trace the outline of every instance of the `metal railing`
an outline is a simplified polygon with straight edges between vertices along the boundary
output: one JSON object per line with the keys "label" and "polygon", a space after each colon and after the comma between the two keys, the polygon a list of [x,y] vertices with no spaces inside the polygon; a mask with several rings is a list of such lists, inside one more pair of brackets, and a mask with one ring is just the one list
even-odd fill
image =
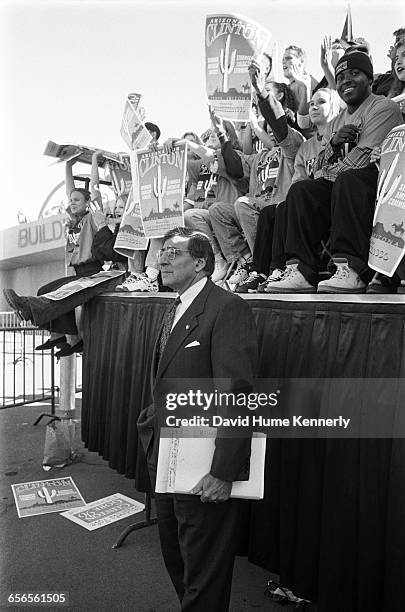
{"label": "metal railing", "polygon": [[[0,409],[15,406],[52,399],[52,396],[57,401],[59,377],[59,363],[52,357],[52,351],[35,351],[35,346],[43,343],[48,335],[47,331],[38,329],[26,323],[22,326],[13,311],[8,313],[0,313],[0,370],[1,374],[0,387]],[[80,391],[81,387],[82,361],[80,355],[76,363],[76,390]]]}

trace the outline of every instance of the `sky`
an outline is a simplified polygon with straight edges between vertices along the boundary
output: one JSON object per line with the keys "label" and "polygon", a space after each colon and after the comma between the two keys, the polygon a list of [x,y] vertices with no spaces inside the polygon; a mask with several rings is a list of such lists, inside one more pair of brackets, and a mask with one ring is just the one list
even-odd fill
{"label": "sky", "polygon": [[[17,212],[22,209],[30,221],[35,220],[51,190],[64,179],[64,167],[43,154],[48,139],[63,144],[82,144],[114,151],[127,151],[126,146],[119,133],[125,100],[129,92],[142,93],[148,121],[159,124],[163,139],[191,130],[201,133],[209,126],[205,89],[204,56],[204,31],[205,15],[215,13],[237,13],[253,19],[268,29],[272,35],[268,50],[278,49],[279,57],[286,45],[295,44],[306,50],[310,72],[319,79],[321,75],[319,61],[320,45],[324,35],[340,36],[345,19],[347,4],[344,0],[311,1],[267,0],[224,1],[90,0],[0,0],[0,78],[3,85],[0,95],[1,146],[0,153],[1,183],[1,200],[0,230],[17,224]],[[371,44],[375,72],[384,72],[390,68],[386,53],[393,40],[392,32],[405,24],[405,9],[401,0],[351,0],[354,36],[364,36]],[[78,165],[77,172],[89,173],[89,167]],[[61,200],[62,190],[55,198]]]}

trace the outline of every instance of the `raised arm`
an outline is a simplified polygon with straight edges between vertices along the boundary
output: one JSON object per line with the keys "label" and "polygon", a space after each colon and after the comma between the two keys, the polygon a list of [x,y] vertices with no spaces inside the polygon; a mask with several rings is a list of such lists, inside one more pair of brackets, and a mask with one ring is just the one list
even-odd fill
{"label": "raised arm", "polygon": [[332,61],[332,44],[331,37],[325,36],[321,45],[320,64],[328,84],[328,88],[336,90],[336,83],[334,77],[334,71]]}
{"label": "raised arm", "polygon": [[284,110],[280,102],[279,102],[271,91],[267,91],[265,87],[265,80],[263,74],[261,73],[260,66],[256,61],[252,61],[249,67],[249,72],[252,85],[257,94],[259,106],[262,114],[271,127],[277,142],[281,142],[287,137],[288,131],[288,125]]}
{"label": "raised arm", "polygon": [[73,176],[73,166],[76,160],[74,159],[66,162],[65,167],[65,187],[67,196],[70,202],[70,197],[71,193],[75,188],[75,186]]}
{"label": "raised arm", "polygon": [[227,174],[232,178],[237,179],[242,178],[244,174],[240,155],[235,151],[227,137],[224,124],[222,119],[216,115],[214,110],[211,106],[209,109],[212,125],[221,145],[221,152]]}
{"label": "raised arm", "polygon": [[207,164],[215,160],[215,150],[204,145],[201,145],[189,140],[173,138],[168,138],[163,144],[163,149],[170,152],[173,146],[187,142],[188,148],[190,149],[200,158]]}
{"label": "raised arm", "polygon": [[98,150],[92,154],[91,175],[90,186],[91,198],[92,202],[95,202],[102,210],[102,198],[101,193],[99,189],[99,180],[98,159],[102,156],[102,152]]}
{"label": "raised arm", "polygon": [[263,143],[266,148],[271,149],[274,147],[274,141],[273,136],[269,135],[260,125],[256,114],[251,108],[250,121],[251,129],[257,137]]}

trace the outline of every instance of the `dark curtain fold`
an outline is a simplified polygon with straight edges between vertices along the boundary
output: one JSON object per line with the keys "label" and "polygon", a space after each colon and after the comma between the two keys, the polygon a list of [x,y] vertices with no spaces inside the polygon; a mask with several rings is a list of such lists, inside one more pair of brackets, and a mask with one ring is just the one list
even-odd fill
{"label": "dark curtain fold", "polygon": [[[405,440],[388,438],[376,439],[270,439],[268,445],[265,499],[252,504],[249,540],[249,557],[252,562],[280,575],[281,582],[297,594],[318,602],[319,612],[404,612],[405,602]],[[385,378],[405,379],[405,341],[403,307],[399,304],[334,303],[249,300],[257,322],[260,342],[260,377],[273,379],[294,378],[322,379],[365,378],[364,394],[368,381]],[[148,490],[148,480],[136,429],[137,415],[150,402],[150,365],[154,340],[168,300],[163,297],[130,298],[126,296],[101,296],[87,305],[84,320],[85,351],[83,369],[83,437],[89,449],[99,452],[113,468],[134,479],[137,490]],[[403,389],[398,388],[398,402],[387,399],[377,383],[378,405],[386,412],[393,431],[404,425]],[[340,386],[338,380],[327,391],[333,395],[339,389],[339,402],[355,402],[352,389]]]}
{"label": "dark curtain fold", "polygon": [[151,401],[150,376],[152,352],[157,332],[167,304],[166,298],[142,299],[137,300],[103,297],[88,304],[85,312],[83,329],[85,342],[85,353],[83,367],[83,389],[82,432],[83,438],[89,450],[96,451],[106,459],[111,467],[131,478],[135,478],[138,469],[140,481],[135,483],[139,490],[146,490],[148,483],[146,472],[137,458],[142,455],[138,447],[138,439],[136,423],[140,410]]}

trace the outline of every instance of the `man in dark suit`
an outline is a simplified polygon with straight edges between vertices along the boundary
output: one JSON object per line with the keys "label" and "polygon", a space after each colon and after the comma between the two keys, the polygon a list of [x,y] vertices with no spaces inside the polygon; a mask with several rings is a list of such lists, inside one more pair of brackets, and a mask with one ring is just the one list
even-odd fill
{"label": "man in dark suit", "polygon": [[[139,432],[145,451],[153,489],[155,484],[159,443],[159,422],[165,409],[159,393],[159,384],[166,379],[213,379],[221,385],[221,391],[247,392],[251,390],[257,362],[257,333],[251,309],[241,298],[214,285],[209,278],[214,268],[214,254],[207,236],[187,228],[178,228],[166,234],[159,257],[163,284],[177,291],[180,301],[175,303],[166,316],[156,342],[152,376],[154,404],[141,412],[138,423]],[[234,560],[238,547],[238,523],[240,516],[240,500],[230,499],[232,481],[248,478],[250,438],[217,437],[210,471],[193,488],[194,495],[156,494],[157,515],[162,552],[166,566],[178,595],[183,611],[223,612],[228,609]]]}

